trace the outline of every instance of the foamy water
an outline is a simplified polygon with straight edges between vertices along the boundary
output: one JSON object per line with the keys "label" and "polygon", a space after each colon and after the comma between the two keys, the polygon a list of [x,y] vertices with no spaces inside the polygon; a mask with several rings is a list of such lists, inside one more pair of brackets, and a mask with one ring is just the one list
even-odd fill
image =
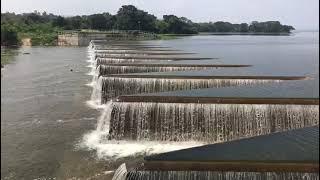
{"label": "foamy water", "polygon": [[87,148],[90,150],[96,150],[98,158],[105,159],[114,158],[112,159],[119,158],[133,156],[142,154],[147,155],[166,152],[198,146],[204,145],[204,143],[196,142],[192,141],[188,142],[174,142],[152,141],[114,141],[116,140],[108,141],[103,138],[107,135],[99,131],[95,130],[83,136],[83,141],[79,146]]}
{"label": "foamy water", "polygon": [[88,101],[86,101],[86,105],[91,108],[94,109],[103,109],[107,106],[104,104],[99,104],[99,102],[90,100]]}
{"label": "foamy water", "polygon": [[152,154],[165,152],[197,146],[203,145],[203,143],[190,141],[191,142],[171,142],[149,141],[127,141],[123,140],[119,141],[113,140],[108,140],[110,120],[111,116],[112,106],[112,101],[110,101],[105,104],[101,104],[101,98],[102,78],[98,78],[98,74],[99,72],[96,66],[95,54],[92,48],[88,47],[88,58],[87,62],[89,63],[88,67],[91,68],[87,75],[93,76],[91,83],[85,84],[93,88],[90,100],[85,103],[89,106],[94,109],[103,109],[100,116],[97,121],[97,126],[96,130],[90,132],[84,135],[82,141],[78,144],[80,148],[85,148],[91,150],[96,150],[98,158],[104,159],[113,158],[119,158],[137,155],[142,154]]}
{"label": "foamy water", "polygon": [[153,141],[127,141],[123,140],[119,141],[115,140],[108,140],[110,122],[112,107],[113,106],[112,101],[107,102],[109,103],[100,106],[104,108],[100,117],[98,118],[96,130],[90,132],[84,135],[82,140],[79,144],[79,147],[97,151],[97,157],[101,159],[118,158],[126,157],[144,154],[148,155],[158,153],[166,152],[198,146],[204,145],[204,143],[192,141],[180,142]]}

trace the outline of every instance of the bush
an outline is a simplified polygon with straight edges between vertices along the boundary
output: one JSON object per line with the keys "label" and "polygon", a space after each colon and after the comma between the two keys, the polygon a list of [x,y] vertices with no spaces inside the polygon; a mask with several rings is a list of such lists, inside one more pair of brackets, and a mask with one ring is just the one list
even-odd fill
{"label": "bush", "polygon": [[17,45],[18,43],[18,37],[17,32],[14,28],[14,27],[11,26],[6,24],[1,24],[1,45]]}

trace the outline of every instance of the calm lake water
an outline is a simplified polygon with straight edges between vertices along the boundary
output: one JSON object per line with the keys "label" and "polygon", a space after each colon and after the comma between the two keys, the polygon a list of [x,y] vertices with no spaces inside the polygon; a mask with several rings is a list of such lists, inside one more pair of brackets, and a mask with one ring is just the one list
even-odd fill
{"label": "calm lake water", "polygon": [[[1,73],[1,179],[34,179],[38,178],[49,179],[66,179],[70,178],[77,179],[103,179],[109,176],[106,171],[113,170],[122,162],[128,159],[110,161],[98,159],[95,151],[91,151],[77,147],[85,133],[94,129],[100,112],[90,108],[86,105],[86,101],[90,99],[92,88],[85,85],[91,82],[92,77],[87,75],[89,71],[87,59],[87,48],[47,47],[20,48],[21,53],[15,57],[11,64],[5,66]],[[188,52],[196,52],[198,57],[218,57],[220,60],[205,60],[200,63],[210,63],[214,62],[234,64],[254,64],[254,72],[297,75],[305,74],[314,77],[315,83],[319,76],[318,68],[319,64],[319,32],[301,32],[290,36],[191,36],[173,40],[159,41],[150,41],[146,43],[168,46]],[[192,72],[198,75],[207,75],[215,72],[207,71]],[[316,88],[317,84],[311,84],[308,88]],[[183,63],[194,63],[194,61],[186,61]],[[182,72],[172,74],[187,74]],[[26,52],[31,54],[22,54]]]}

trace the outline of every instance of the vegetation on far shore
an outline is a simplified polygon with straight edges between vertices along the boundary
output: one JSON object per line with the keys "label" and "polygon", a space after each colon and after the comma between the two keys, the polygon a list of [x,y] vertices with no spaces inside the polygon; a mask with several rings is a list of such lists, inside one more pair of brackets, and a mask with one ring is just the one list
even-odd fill
{"label": "vegetation on far shore", "polygon": [[118,10],[117,14],[113,15],[106,13],[78,16],[68,17],[64,17],[45,12],[41,13],[37,11],[30,13],[17,14],[13,13],[1,13],[1,45],[8,45],[19,44],[23,38],[30,38],[33,45],[55,45],[57,40],[58,33],[64,30],[72,30],[87,29],[103,31],[118,30],[138,30],[156,33],[162,35],[158,36],[162,39],[171,38],[175,37],[167,34],[173,34],[177,35],[182,34],[197,34],[200,32],[230,32],[253,33],[290,33],[290,31],[295,29],[292,26],[284,25],[277,21],[258,22],[254,21],[249,24],[246,23],[234,24],[227,22],[220,21],[216,22],[195,23],[184,17],[178,17],[174,15],[164,15],[162,19],[157,19],[154,15],[150,14],[131,5],[125,5]]}

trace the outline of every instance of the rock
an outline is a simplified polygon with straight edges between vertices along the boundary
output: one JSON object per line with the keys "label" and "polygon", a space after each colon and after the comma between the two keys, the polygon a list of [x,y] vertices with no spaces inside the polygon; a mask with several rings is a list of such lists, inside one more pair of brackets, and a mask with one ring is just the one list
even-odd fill
{"label": "rock", "polygon": [[73,69],[70,69],[70,71],[73,71]]}

